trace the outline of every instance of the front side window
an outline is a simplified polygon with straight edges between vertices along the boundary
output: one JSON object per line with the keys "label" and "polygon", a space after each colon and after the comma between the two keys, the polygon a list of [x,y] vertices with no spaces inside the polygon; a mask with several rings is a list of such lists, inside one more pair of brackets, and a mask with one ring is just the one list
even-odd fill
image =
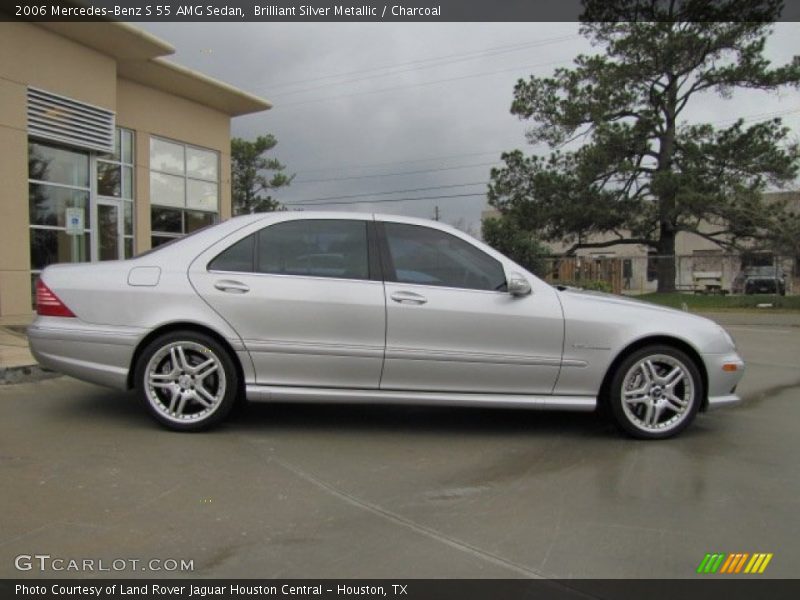
{"label": "front side window", "polygon": [[217,221],[219,206],[219,154],[213,151],[151,136],[150,147],[150,181],[152,246],[154,247],[213,223]]}
{"label": "front side window", "polygon": [[418,284],[491,291],[504,290],[506,285],[505,273],[501,263],[465,241],[448,233],[422,226],[394,223],[384,223],[390,258],[394,273],[389,269],[389,278],[401,283]]}

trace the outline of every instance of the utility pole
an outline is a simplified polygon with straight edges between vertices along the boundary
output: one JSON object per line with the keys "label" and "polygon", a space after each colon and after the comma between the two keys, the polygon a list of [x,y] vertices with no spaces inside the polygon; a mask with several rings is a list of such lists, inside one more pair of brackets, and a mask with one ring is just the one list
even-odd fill
{"label": "utility pole", "polygon": [[440,212],[439,207],[440,206],[436,205],[434,211],[434,219],[435,221],[439,221],[440,219]]}

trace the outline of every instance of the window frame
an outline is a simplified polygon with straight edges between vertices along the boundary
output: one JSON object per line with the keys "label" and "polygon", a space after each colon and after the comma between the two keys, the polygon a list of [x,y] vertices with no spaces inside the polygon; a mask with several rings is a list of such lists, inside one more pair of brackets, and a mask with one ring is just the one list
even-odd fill
{"label": "window frame", "polygon": [[[103,200],[118,204],[121,212],[119,218],[122,222],[121,229],[122,254],[126,260],[136,256],[136,235],[138,226],[136,212],[136,131],[128,127],[116,126],[115,131],[115,152],[118,145],[118,157],[113,154],[93,153],[90,178],[98,206]],[[99,169],[100,164],[111,165],[120,168],[120,196],[111,196],[100,194],[98,181]],[[130,162],[125,162],[124,142],[123,138],[126,134],[130,137]],[[129,195],[125,197],[124,173],[126,169],[130,170],[131,177]],[[131,214],[131,227],[129,234],[125,227],[125,219],[127,209]],[[97,224],[93,222],[92,230],[97,230]],[[130,244],[130,255],[128,255],[128,244]]]}
{"label": "window frame", "polygon": [[[379,255],[379,242],[375,222],[370,220],[341,218],[301,218],[279,221],[261,227],[235,240],[207,261],[205,270],[210,273],[218,273],[243,274],[276,277],[288,277],[309,279],[353,281],[358,282],[383,282],[383,273],[381,267]],[[309,221],[330,221],[364,223],[366,231],[368,278],[339,277],[320,275],[281,273],[271,273],[258,270],[259,243],[260,233],[268,228],[288,223],[303,222]],[[212,268],[212,263],[234,246],[251,237],[254,238],[251,263],[251,270],[239,271],[234,271]]]}
{"label": "window frame", "polygon": [[[507,294],[508,274],[504,263],[475,245],[464,239],[449,232],[437,228],[415,223],[407,223],[399,221],[376,221],[376,226],[380,250],[380,260],[385,282],[401,285],[469,292],[500,294]],[[388,237],[385,226],[387,224],[392,224],[420,228],[433,231],[460,241],[468,245],[499,265],[505,280],[505,285],[500,289],[492,290],[468,287],[457,287],[453,286],[427,283],[419,283],[398,281],[394,264],[390,249]]]}

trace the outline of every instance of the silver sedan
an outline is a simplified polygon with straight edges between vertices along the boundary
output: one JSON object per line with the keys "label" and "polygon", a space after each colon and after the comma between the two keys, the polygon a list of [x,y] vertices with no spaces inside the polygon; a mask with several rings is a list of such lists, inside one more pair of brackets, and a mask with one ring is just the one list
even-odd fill
{"label": "silver sedan", "polygon": [[592,411],[602,406],[625,433],[651,439],[671,437],[689,425],[699,411],[740,401],[734,392],[745,367],[725,329],[705,318],[620,297],[551,286],[483,243],[442,223],[402,217],[351,213],[282,212],[237,217],[127,261],[48,266],[37,283],[37,318],[29,330],[32,351],[41,365],[81,379],[121,389],[134,389],[156,421],[174,430],[201,430],[221,422],[240,398],[254,401],[424,404]]}

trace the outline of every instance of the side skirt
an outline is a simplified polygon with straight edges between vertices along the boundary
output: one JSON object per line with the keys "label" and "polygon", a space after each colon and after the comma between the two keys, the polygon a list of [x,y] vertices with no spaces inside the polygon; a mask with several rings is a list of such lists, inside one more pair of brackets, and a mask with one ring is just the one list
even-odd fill
{"label": "side skirt", "polygon": [[521,408],[549,410],[594,411],[598,400],[592,396],[517,395],[505,394],[482,394],[377,390],[355,390],[328,388],[294,387],[254,385],[246,385],[246,395],[249,400],[257,402],[337,403],[347,404],[360,403],[423,405],[465,406],[509,408]]}

